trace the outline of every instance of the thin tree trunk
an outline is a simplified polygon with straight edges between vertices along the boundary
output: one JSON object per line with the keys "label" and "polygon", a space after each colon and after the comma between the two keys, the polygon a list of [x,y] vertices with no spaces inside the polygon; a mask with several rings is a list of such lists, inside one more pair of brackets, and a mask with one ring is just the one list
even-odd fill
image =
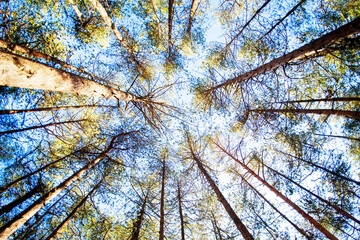
{"label": "thin tree trunk", "polygon": [[141,101],[135,96],[128,93],[104,85],[91,80],[62,70],[56,69],[23,57],[0,50],[0,85],[5,86],[54,91],[85,95],[95,97],[107,98],[119,101]]}
{"label": "thin tree trunk", "polygon": [[192,25],[195,15],[197,9],[199,4],[200,0],[192,0],[192,1],[189,17],[188,24],[186,32],[189,36],[191,35],[191,31]]}
{"label": "thin tree trunk", "polygon": [[83,23],[83,19],[82,14],[77,5],[75,1],[73,0],[69,0],[69,2],[71,5],[78,18],[81,23]]}
{"label": "thin tree trunk", "polygon": [[335,42],[339,40],[344,38],[349,37],[360,32],[360,18],[358,17],[349,23],[307,44],[281,57],[275,59],[250,71],[228,80],[220,84],[203,91],[204,94],[213,92],[217,89],[229,86],[236,83],[243,82],[251,78],[255,77],[259,75],[276,69],[281,66],[293,61],[303,58],[307,56],[312,55],[318,51],[328,47]]}
{"label": "thin tree trunk", "polygon": [[139,213],[138,214],[138,218],[137,218],[135,223],[134,224],[133,230],[131,238],[131,240],[138,240],[140,235],[141,228],[145,213],[147,201],[148,196],[145,196],[142,206]]}
{"label": "thin tree trunk", "polygon": [[281,23],[290,15],[300,6],[307,0],[301,0],[298,4],[291,9],[285,16],[281,19],[266,33],[255,42],[259,42],[261,40],[270,33]]}
{"label": "thin tree trunk", "polygon": [[[257,218],[259,218],[261,222],[266,230],[272,237],[272,238],[276,240],[276,239],[280,238],[278,237],[278,233],[266,223],[266,221],[258,214],[253,206],[251,206],[251,210],[252,209],[254,214],[255,214]],[[274,234],[272,233],[273,231],[274,233]],[[275,233],[276,237],[274,235]]]}
{"label": "thin tree trunk", "polygon": [[283,152],[283,151],[275,149],[275,151],[279,152],[285,155],[295,158],[312,166],[322,170],[326,172],[344,180],[352,182],[358,185],[360,185],[360,181],[357,181],[347,177],[341,175],[335,172],[325,168],[325,167],[320,166],[310,161],[306,160],[302,158],[300,158],[291,154]]}
{"label": "thin tree trunk", "polygon": [[63,221],[58,225],[46,239],[47,240],[55,239],[56,236],[59,231],[66,225],[79,209],[82,205],[84,205],[87,200],[100,185],[103,180],[103,178],[86,196],[82,199],[80,203],[75,206],[75,207]]}
{"label": "thin tree trunk", "polygon": [[87,108],[119,108],[118,106],[100,105],[82,105],[80,106],[64,106],[58,107],[42,108],[28,109],[24,109],[14,110],[16,109],[10,110],[0,110],[0,115],[5,115],[23,113],[34,112],[51,111],[55,111],[68,109]]}
{"label": "thin tree trunk", "polygon": [[246,240],[251,240],[255,239],[253,237],[232,208],[219,189],[206,170],[203,166],[200,159],[196,156],[191,146],[191,144],[189,141],[189,145],[192,156],[198,167],[208,182],[218,198],[222,204],[229,215],[229,216],[233,221],[236,226],[244,238]]}
{"label": "thin tree trunk", "polygon": [[0,239],[7,239],[10,235],[24,224],[28,220],[39,211],[39,210],[53,199],[71,184],[75,181],[79,179],[82,175],[95,165],[100,162],[103,158],[107,156],[108,152],[112,149],[116,138],[122,135],[126,135],[123,133],[113,137],[109,145],[97,158],[90,162],[82,168],[69,177],[63,182],[49,192],[45,194],[27,208],[12,219],[6,224],[0,228]]}
{"label": "thin tree trunk", "polygon": [[76,151],[50,163],[24,176],[20,177],[6,185],[0,188],[0,193],[1,193],[7,190],[14,185],[19,182],[37,173],[42,171],[55,164],[76,153],[80,151],[86,147],[84,147]]}
{"label": "thin tree trunk", "polygon": [[270,113],[290,113],[299,114],[297,113],[304,114],[317,114],[330,115],[334,115],[346,117],[351,118],[360,119],[360,112],[358,111],[339,110],[327,109],[255,109],[253,110],[248,111],[251,112],[256,112],[261,113],[265,112]]}
{"label": "thin tree trunk", "polygon": [[230,45],[231,45],[233,41],[237,39],[242,33],[243,31],[250,23],[260,12],[271,0],[267,0],[255,13],[250,20],[246,22],[246,23],[235,37],[233,37],[229,43],[225,46],[223,50],[224,50],[228,49]]}
{"label": "thin tree trunk", "polygon": [[223,148],[215,142],[214,143],[215,145],[230,157],[238,163],[253,176],[257,179],[270,190],[275,194],[282,199],[295,210],[302,216],[306,219],[315,227],[321,232],[328,238],[332,240],[338,240],[338,239],[313,218],[304,211],[298,206],[289,199],[282,194],[276,189],[259,176],[253,171],[250,169],[243,163],[237,159]]}
{"label": "thin tree trunk", "polygon": [[220,228],[218,227],[217,220],[213,212],[211,210],[211,214],[213,219],[212,221],[214,229],[215,238],[221,240],[223,240],[223,238],[221,234]]}
{"label": "thin tree trunk", "polygon": [[3,40],[0,40],[0,47],[6,49],[10,51],[15,51],[32,56],[37,58],[41,58],[48,61],[58,64],[64,67],[72,70],[89,76],[92,78],[105,82],[107,80],[105,80],[85,71],[67,63],[51,56],[42,53],[32,49],[26,48],[26,47],[7,42]]}
{"label": "thin tree trunk", "polygon": [[0,216],[5,213],[9,212],[15,207],[19,205],[25,201],[29,199],[34,195],[42,191],[42,188],[40,184],[39,184],[24,195],[20,197],[12,202],[0,208]]}
{"label": "thin tree trunk", "polygon": [[172,33],[173,15],[173,10],[174,0],[168,0],[168,55],[169,61],[171,58],[172,40]]}
{"label": "thin tree trunk", "polygon": [[333,98],[317,99],[299,100],[288,101],[274,102],[275,103],[299,103],[306,102],[304,103],[321,102],[330,102],[343,101],[347,102],[352,101],[360,101],[360,98],[358,97],[341,97],[337,98]]}
{"label": "thin tree trunk", "polygon": [[[340,208],[336,205],[323,198],[307,189],[302,186],[296,182],[286,176],[285,175],[270,167],[264,163],[262,162],[261,164],[263,165],[273,172],[289,181],[297,186],[303,190],[317,198],[321,201],[330,206],[343,216],[348,218],[360,224],[360,221],[347,212]],[[258,159],[257,161],[260,163],[260,162]]]}
{"label": "thin tree trunk", "polygon": [[165,201],[164,203],[165,195],[165,176],[166,178],[165,171],[165,166],[166,168],[165,161],[165,157],[163,160],[162,177],[161,195],[160,204],[160,223],[159,236],[159,240],[164,240],[164,219],[165,215],[164,211],[164,207]]}
{"label": "thin tree trunk", "polygon": [[285,215],[278,210],[272,203],[267,200],[265,196],[264,196],[254,187],[243,177],[240,173],[236,172],[242,179],[245,183],[246,182],[249,187],[258,195],[267,203],[283,218],[287,221],[301,234],[309,240],[313,240],[312,239],[306,232],[306,231],[301,228],[294,223]]}
{"label": "thin tree trunk", "polygon": [[314,133],[314,135],[328,137],[341,138],[351,140],[360,141],[360,138],[356,138],[344,136],[336,135],[332,135],[320,134]]}
{"label": "thin tree trunk", "polygon": [[185,225],[184,220],[182,207],[182,203],[181,190],[180,184],[178,181],[178,189],[177,193],[179,208],[180,221],[181,231],[181,239],[184,240],[185,240]]}
{"label": "thin tree trunk", "polygon": [[80,119],[82,120],[78,120],[66,121],[53,123],[42,125],[36,126],[20,129],[6,131],[0,132],[0,136],[2,135],[16,133],[16,132],[20,132],[30,130],[42,128],[44,128],[52,126],[60,125],[70,123],[75,123],[85,121],[89,121],[86,119]]}

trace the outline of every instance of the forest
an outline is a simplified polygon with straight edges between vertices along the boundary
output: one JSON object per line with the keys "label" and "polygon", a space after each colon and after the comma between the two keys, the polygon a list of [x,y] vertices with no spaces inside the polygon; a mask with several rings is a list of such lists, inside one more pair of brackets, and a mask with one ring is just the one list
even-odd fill
{"label": "forest", "polygon": [[360,234],[360,0],[195,0],[1,0],[0,8],[0,239],[92,239],[96,240],[125,239],[197,239],[201,240],[250,239],[304,239],[359,240]]}

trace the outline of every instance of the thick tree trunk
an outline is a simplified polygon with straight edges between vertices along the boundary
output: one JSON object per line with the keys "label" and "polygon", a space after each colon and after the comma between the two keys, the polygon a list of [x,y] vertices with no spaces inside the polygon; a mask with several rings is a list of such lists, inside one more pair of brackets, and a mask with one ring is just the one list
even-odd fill
{"label": "thick tree trunk", "polygon": [[34,195],[42,191],[42,188],[40,184],[39,184],[24,195],[20,197],[12,202],[2,207],[1,206],[0,212],[0,216],[5,213],[9,212],[15,207],[19,205],[25,201],[29,199]]}
{"label": "thick tree trunk", "polygon": [[333,98],[317,99],[299,100],[288,101],[274,102],[275,103],[299,103],[306,102],[304,103],[321,102],[335,102],[339,101],[339,102],[343,101],[347,102],[352,101],[360,101],[360,98],[358,97],[341,97],[337,98]]}
{"label": "thick tree trunk", "polygon": [[358,185],[360,185],[360,181],[357,181],[347,177],[341,175],[324,167],[318,165],[310,161],[298,157],[288,153],[286,153],[280,150],[276,150],[275,148],[275,151],[279,152],[287,156],[289,156],[295,158],[312,166],[322,170],[337,177],[347,181],[352,182]]}
{"label": "thick tree trunk", "polygon": [[301,234],[309,240],[313,240],[312,239],[306,232],[306,231],[301,228],[294,223],[285,215],[281,212],[264,196],[254,187],[243,177],[240,173],[236,172],[249,187],[258,195],[267,203],[281,216],[287,221]]}
{"label": "thick tree trunk", "polygon": [[191,31],[192,25],[195,15],[197,9],[199,4],[200,0],[192,0],[191,8],[190,10],[188,24],[186,32],[189,36],[191,35]]}
{"label": "thick tree trunk", "polygon": [[9,110],[0,110],[0,115],[5,115],[23,113],[35,112],[50,111],[55,111],[69,109],[88,108],[120,108],[116,106],[102,105],[82,105],[80,106],[68,106],[56,107],[44,108],[26,109],[21,109],[15,110],[17,109]]}
{"label": "thick tree trunk", "polygon": [[146,195],[143,201],[142,206],[139,213],[135,223],[134,222],[133,230],[131,238],[131,240],[138,240],[140,235],[141,228],[145,213],[147,201],[147,197]]}
{"label": "thick tree trunk", "polygon": [[344,38],[349,37],[360,32],[360,19],[359,17],[354,20],[331,32],[289,53],[283,56],[273,60],[250,71],[242,74],[234,78],[228,80],[222,83],[204,91],[204,94],[213,92],[217,89],[229,86],[236,83],[243,82],[251,78],[255,77],[259,75],[276,69],[279,67],[296,60],[301,59],[307,56],[312,55],[318,51],[328,47],[332,44],[339,40]]}
{"label": "thick tree trunk", "polygon": [[75,207],[63,221],[58,225],[46,239],[47,240],[55,239],[56,236],[59,231],[66,225],[79,209],[82,205],[84,205],[87,200],[100,185],[103,180],[103,178],[85,197],[81,200],[79,204],[78,203]]}
{"label": "thick tree trunk", "polygon": [[333,115],[341,116],[345,117],[357,119],[360,119],[360,112],[358,111],[339,110],[327,109],[253,109],[255,110],[251,110],[248,112],[252,112],[265,113],[263,112],[272,113],[284,113],[303,114],[314,114]]}
{"label": "thick tree trunk", "polygon": [[250,20],[246,22],[246,23],[241,29],[237,35],[230,40],[232,41],[228,41],[230,42],[225,46],[223,50],[224,50],[228,49],[230,45],[231,45],[234,40],[235,40],[241,35],[243,31],[250,23],[260,12],[271,0],[267,0],[255,13]]}
{"label": "thick tree trunk", "polygon": [[264,163],[257,160],[257,161],[270,170],[280,176],[299,187],[301,189],[305,191],[315,197],[329,206],[330,206],[343,216],[348,218],[360,224],[360,221],[347,212],[342,209],[336,205],[323,198],[309,190],[305,188],[296,182],[286,176],[285,175],[270,167]]}
{"label": "thick tree trunk", "polygon": [[113,137],[109,145],[97,158],[90,162],[82,168],[69,177],[63,182],[49,192],[45,194],[27,208],[12,219],[6,224],[0,228],[0,239],[7,239],[10,235],[24,224],[28,220],[33,216],[44,206],[57,196],[72,183],[77,180],[86,172],[91,168],[98,163],[105,157],[106,157],[109,152],[113,147],[116,138],[120,136],[126,134],[122,133]]}
{"label": "thick tree trunk", "polygon": [[165,217],[164,209],[165,201],[164,203],[165,195],[165,180],[166,176],[165,171],[166,170],[165,167],[166,167],[165,162],[165,157],[163,160],[162,177],[161,193],[160,206],[160,223],[159,236],[159,240],[164,240],[164,217]]}
{"label": "thick tree trunk", "polygon": [[75,123],[85,121],[87,121],[87,119],[81,119],[83,120],[79,120],[67,121],[59,122],[47,124],[36,126],[20,129],[6,131],[0,132],[0,136],[2,135],[15,133],[24,131],[37,129],[42,128],[44,128],[52,126],[60,125],[70,123]]}
{"label": "thick tree trunk", "polygon": [[229,215],[229,216],[233,221],[236,226],[244,238],[246,240],[251,240],[255,239],[253,237],[237,215],[223,195],[202,164],[200,159],[196,156],[191,146],[190,147],[189,145],[192,156],[193,159],[202,173],[203,174],[213,190],[220,201]]}
{"label": "thick tree trunk", "polygon": [[91,80],[62,70],[56,69],[23,57],[13,54],[4,52],[0,50],[0,85],[4,86],[24,88],[45,90],[63,92],[74,94],[77,94],[112,99],[118,101],[141,101],[135,96],[130,94],[104,85]]}
{"label": "thick tree trunk", "polygon": [[182,203],[181,190],[180,183],[178,183],[177,195],[178,199],[179,209],[180,220],[181,234],[181,239],[184,240],[185,240],[185,225],[184,220],[182,207]]}
{"label": "thick tree trunk", "polygon": [[219,145],[218,144],[214,142],[216,146],[229,156],[231,158],[241,165],[242,167],[258,180],[270,190],[275,194],[282,199],[295,210],[302,216],[306,219],[315,227],[321,232],[328,238],[332,240],[338,240],[338,238],[337,238],[326,229],[319,223],[304,211],[298,206],[289,199],[282,194],[276,189],[259,176],[253,171],[247,167],[247,166],[232,155]]}

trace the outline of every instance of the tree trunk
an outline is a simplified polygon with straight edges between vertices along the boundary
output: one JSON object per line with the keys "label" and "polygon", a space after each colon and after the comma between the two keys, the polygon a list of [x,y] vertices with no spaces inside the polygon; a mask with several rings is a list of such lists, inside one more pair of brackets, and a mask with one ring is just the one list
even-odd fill
{"label": "tree trunk", "polygon": [[[360,224],[360,221],[358,220],[347,212],[340,208],[336,205],[323,198],[307,189],[302,186],[296,182],[286,176],[285,175],[270,167],[264,163],[262,162],[261,164],[263,165],[273,172],[289,181],[297,186],[308,193],[312,195],[329,206],[330,206],[343,216],[351,219],[359,224]],[[260,163],[260,162],[258,159],[257,161]]]}
{"label": "tree trunk", "polygon": [[240,173],[236,172],[249,187],[258,195],[267,203],[282,217],[287,221],[301,234],[309,240],[313,240],[312,239],[306,232],[306,231],[301,228],[294,223],[287,217],[282,213],[268,200],[254,187],[243,177]]}
{"label": "tree trunk", "polygon": [[82,205],[84,205],[87,200],[100,185],[104,178],[82,199],[80,203],[75,206],[75,207],[65,219],[58,225],[46,239],[47,240],[55,239],[56,236],[59,231],[66,225],[79,209]]}
{"label": "tree trunk", "polygon": [[147,202],[147,196],[145,196],[142,206],[139,213],[138,214],[138,218],[137,218],[135,223],[134,224],[133,230],[131,238],[131,240],[138,240],[140,235],[141,228],[145,213],[146,206]]}
{"label": "tree trunk", "polygon": [[319,223],[304,211],[298,206],[289,199],[282,194],[276,189],[259,176],[253,171],[250,169],[243,163],[237,159],[223,148],[221,146],[214,142],[215,145],[230,157],[238,163],[253,176],[257,179],[270,190],[275,194],[282,199],[295,210],[302,216],[306,219],[315,227],[321,232],[328,238],[332,240],[338,240],[337,238],[326,229]]}
{"label": "tree trunk", "polygon": [[360,141],[360,138],[348,137],[347,136],[333,135],[320,134],[314,133],[314,135],[326,137],[341,138],[351,140]]}
{"label": "tree trunk", "polygon": [[165,166],[166,168],[165,161],[165,157],[163,160],[162,177],[161,195],[160,204],[160,223],[159,236],[159,240],[164,240],[164,219],[165,215],[164,211],[164,207],[165,201],[164,203],[165,193]]}
{"label": "tree trunk", "polygon": [[204,94],[211,93],[217,89],[231,85],[236,83],[243,82],[251,78],[255,77],[259,75],[276,69],[281,66],[293,61],[303,58],[307,56],[312,55],[318,51],[328,47],[332,44],[339,40],[344,38],[349,37],[360,32],[360,17],[327,34],[283,56],[275,59],[250,71],[228,80],[220,84],[208,89],[203,91]]}
{"label": "tree trunk", "polygon": [[61,122],[53,123],[42,125],[36,126],[20,129],[6,131],[0,132],[0,136],[2,135],[16,133],[16,132],[20,132],[30,130],[42,128],[47,128],[45,127],[60,125],[68,123],[75,123],[85,121],[87,121],[87,119],[81,119],[83,120],[66,121]]}
{"label": "tree trunk", "polygon": [[104,85],[91,80],[62,70],[56,69],[23,57],[0,50],[0,85],[4,86],[24,88],[45,90],[63,92],[74,94],[77,94],[111,99],[119,101],[141,101],[135,96],[130,94]]}
{"label": "tree trunk", "polygon": [[299,100],[288,101],[276,102],[273,103],[299,103],[306,102],[304,103],[321,102],[332,102],[343,101],[348,102],[355,101],[360,101],[360,98],[358,97],[340,97],[338,98],[333,98],[317,99]]}
{"label": "tree trunk", "polygon": [[23,113],[34,112],[51,111],[55,111],[68,109],[87,108],[120,108],[116,106],[102,105],[82,105],[80,106],[64,106],[58,107],[42,108],[28,109],[10,110],[0,110],[0,115],[5,115]]}
{"label": "tree trunk", "polygon": [[218,198],[222,204],[229,215],[229,216],[233,221],[236,226],[244,238],[246,240],[251,240],[255,239],[253,237],[232,208],[219,189],[206,170],[203,166],[200,159],[196,156],[190,144],[192,143],[189,143],[189,145],[193,160],[195,161],[198,167],[208,182]]}
{"label": "tree trunk", "polygon": [[172,41],[172,32],[173,14],[173,10],[174,0],[168,0],[168,57],[169,61],[171,59]]}
{"label": "tree trunk", "polygon": [[185,240],[185,226],[183,214],[182,208],[182,204],[181,189],[179,181],[178,184],[177,194],[179,207],[180,222],[181,230],[181,239],[184,240]]}
{"label": "tree trunk", "polygon": [[12,202],[2,207],[1,206],[0,212],[0,216],[5,213],[9,212],[15,207],[19,205],[25,201],[29,199],[34,195],[42,191],[42,188],[40,184],[39,184],[24,195],[20,197]]}
{"label": "tree trunk", "polygon": [[188,24],[186,32],[189,36],[191,35],[191,31],[193,20],[195,16],[196,11],[198,7],[200,0],[192,0],[192,1],[189,17]]}
{"label": "tree trunk", "polygon": [[296,114],[300,113],[305,114],[315,114],[334,115],[341,116],[350,118],[359,119],[360,119],[360,112],[358,111],[339,110],[327,109],[255,109],[253,110],[249,110],[249,112],[256,112],[261,113],[265,112],[270,113],[291,113]]}
{"label": "tree trunk", "polygon": [[220,228],[218,227],[217,220],[213,212],[211,211],[212,220],[214,231],[214,233],[216,240],[223,240],[223,238],[221,234]]}
{"label": "tree trunk", "polygon": [[360,185],[360,181],[357,181],[347,177],[341,175],[335,172],[318,165],[310,161],[306,160],[302,158],[300,158],[291,154],[283,152],[283,151],[275,149],[275,151],[279,152],[285,155],[295,158],[312,166],[322,170],[326,172],[344,180],[352,182],[358,185]]}
{"label": "tree trunk", "polygon": [[71,5],[78,18],[81,23],[83,23],[83,19],[82,14],[77,5],[75,1],[76,0],[69,0],[69,2]]}
{"label": "tree trunk", "polygon": [[249,21],[247,21],[245,25],[244,25],[236,36],[232,38],[230,42],[225,46],[223,50],[224,50],[228,49],[230,45],[231,45],[233,41],[237,39],[239,37],[243,31],[250,23],[260,12],[271,0],[267,0],[255,13]]}
{"label": "tree trunk", "polygon": [[123,133],[113,137],[109,145],[97,158],[90,162],[82,168],[69,177],[63,182],[49,192],[45,194],[23,211],[16,216],[6,224],[0,228],[0,239],[7,239],[10,235],[24,224],[28,220],[34,215],[44,206],[52,200],[72,183],[77,180],[86,172],[95,165],[100,162],[103,158],[107,156],[108,152],[112,149],[115,141],[117,137],[125,134]]}

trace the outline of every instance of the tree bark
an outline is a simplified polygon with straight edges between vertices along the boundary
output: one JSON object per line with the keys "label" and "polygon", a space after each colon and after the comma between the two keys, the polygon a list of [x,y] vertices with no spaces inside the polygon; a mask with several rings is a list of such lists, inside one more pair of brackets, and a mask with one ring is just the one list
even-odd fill
{"label": "tree bark", "polygon": [[61,70],[53,68],[26,58],[0,50],[0,85],[5,86],[54,91],[91,96],[92,97],[98,97],[112,99],[118,101],[141,101],[135,96],[125,92],[109,87],[86,78]]}
{"label": "tree bark", "polygon": [[53,123],[42,125],[36,126],[20,129],[6,131],[0,132],[0,136],[2,135],[15,133],[24,131],[37,129],[42,128],[44,128],[52,126],[60,125],[70,123],[76,123],[78,122],[87,121],[87,119],[83,119],[79,120],[67,121]]}
{"label": "tree bark", "polygon": [[75,206],[75,207],[63,221],[58,225],[46,239],[47,240],[55,239],[56,236],[59,231],[66,225],[79,209],[82,205],[84,205],[87,200],[100,185],[103,180],[103,178],[86,196],[82,199],[80,203]]}
{"label": "tree bark", "polygon": [[281,57],[275,59],[250,71],[228,80],[220,84],[203,91],[204,94],[211,93],[217,89],[229,86],[236,83],[243,82],[251,78],[255,77],[259,75],[276,69],[281,66],[298,59],[301,59],[307,56],[312,55],[318,51],[328,47],[332,44],[339,40],[344,38],[349,37],[360,32],[360,18],[358,17],[349,23],[307,44]]}
{"label": "tree bark", "polygon": [[26,109],[22,109],[14,110],[16,109],[10,110],[0,110],[0,115],[5,115],[23,113],[34,112],[51,111],[55,111],[68,109],[87,108],[119,108],[118,106],[100,105],[82,105],[80,106],[66,106],[56,107],[44,108]]}
{"label": "tree bark", "polygon": [[135,223],[134,224],[133,230],[131,238],[131,240],[138,240],[140,235],[141,228],[145,213],[147,201],[148,196],[145,196],[142,206],[139,213],[138,214],[138,218],[137,218]]}
{"label": "tree bark", "polygon": [[189,36],[191,35],[191,31],[192,25],[195,15],[197,9],[199,4],[200,0],[192,0],[191,8],[190,10],[188,24],[186,32]]}
{"label": "tree bark", "polygon": [[70,3],[72,7],[80,22],[83,23],[83,19],[82,14],[77,5],[75,1],[76,0],[69,0],[69,4]]}
{"label": "tree bark", "polygon": [[179,208],[180,221],[181,231],[181,239],[184,240],[185,240],[185,225],[184,220],[182,207],[182,203],[181,190],[180,184],[178,181],[178,186],[177,193]]}
{"label": "tree bark", "polygon": [[304,103],[321,102],[330,102],[343,101],[347,102],[356,101],[360,101],[360,98],[358,97],[341,97],[337,98],[333,98],[317,99],[299,100],[288,101],[274,102],[275,103],[299,103],[306,102]]}
{"label": "tree bark", "polygon": [[200,159],[196,156],[193,150],[190,142],[189,141],[189,146],[193,160],[195,161],[198,167],[208,182],[218,198],[224,207],[227,212],[229,216],[233,221],[236,226],[244,238],[246,240],[254,240],[253,236],[250,233],[246,227],[242,222],[223,195],[202,164]]}
{"label": "tree bark", "polygon": [[165,201],[164,203],[165,195],[165,176],[166,178],[165,169],[166,165],[165,164],[165,158],[163,159],[162,176],[162,182],[161,191],[160,208],[160,223],[159,236],[159,240],[164,240],[164,219],[165,215],[164,211],[164,207]]}
{"label": "tree bark", "polygon": [[15,207],[19,205],[25,201],[29,199],[34,195],[42,191],[42,188],[40,184],[36,186],[24,195],[20,197],[12,202],[0,208],[0,216],[5,213],[9,212]]}
{"label": "tree bark", "polygon": [[12,219],[6,224],[0,228],[0,239],[7,239],[10,235],[24,224],[28,220],[38,212],[39,210],[53,199],[71,184],[75,181],[79,179],[82,175],[95,165],[101,161],[105,157],[106,157],[109,152],[113,147],[115,141],[119,136],[126,135],[123,133],[113,137],[110,142],[109,146],[102,152],[101,152],[97,158],[90,162],[82,168],[69,177],[63,182],[41,197],[31,205]]}
{"label": "tree bark", "polygon": [[360,119],[360,112],[358,111],[339,110],[327,109],[255,109],[253,110],[249,110],[249,112],[256,112],[261,113],[265,112],[270,113],[290,113],[299,114],[297,113],[304,114],[314,114],[333,115],[341,116],[345,117],[357,119]]}
{"label": "tree bark", "polygon": [[231,158],[241,165],[242,167],[258,180],[270,190],[275,194],[282,199],[295,210],[302,216],[306,219],[316,228],[321,232],[328,238],[332,240],[338,240],[338,238],[337,238],[326,229],[319,223],[314,219],[298,206],[272,186],[250,169],[243,163],[237,159],[223,148],[215,142],[213,143]]}
{"label": "tree bark", "polygon": [[171,59],[172,41],[172,32],[173,16],[173,12],[174,0],[168,0],[168,56],[169,60]]}

